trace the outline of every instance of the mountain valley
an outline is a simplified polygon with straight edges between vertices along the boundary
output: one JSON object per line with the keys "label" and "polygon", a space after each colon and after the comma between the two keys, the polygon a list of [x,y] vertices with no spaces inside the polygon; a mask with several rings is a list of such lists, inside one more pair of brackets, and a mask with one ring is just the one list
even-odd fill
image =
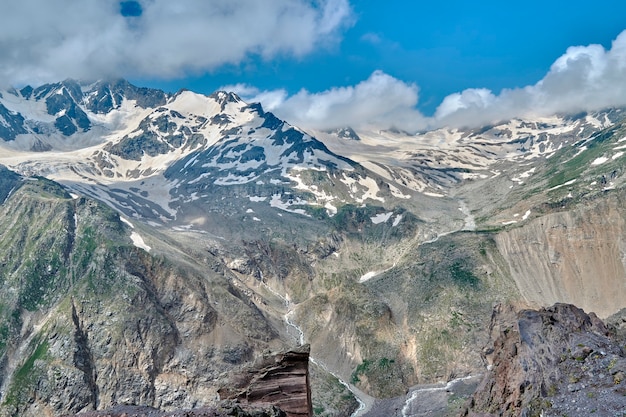
{"label": "mountain valley", "polygon": [[[136,87],[122,80],[84,84],[68,79],[59,83],[0,92],[0,416],[62,415],[121,406],[149,406],[166,411],[213,406],[234,374],[265,355],[309,344],[313,414],[320,416],[366,415],[380,403],[394,398],[406,402],[397,415],[410,416],[413,387],[490,374],[484,352],[495,339],[492,320],[494,306],[507,305],[516,310],[545,308],[557,303],[571,303],[609,322],[626,306],[626,193],[623,157],[626,146],[626,114],[622,108],[532,120],[509,120],[478,129],[442,129],[414,134],[398,131],[304,131],[227,91],[204,96],[187,90],[172,94]],[[458,397],[431,416],[461,414],[463,402]]]}

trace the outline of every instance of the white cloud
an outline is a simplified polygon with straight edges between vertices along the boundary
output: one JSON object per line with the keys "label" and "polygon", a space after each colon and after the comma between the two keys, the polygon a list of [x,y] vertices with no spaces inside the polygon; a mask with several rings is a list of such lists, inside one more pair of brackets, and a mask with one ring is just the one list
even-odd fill
{"label": "white cloud", "polygon": [[361,41],[372,44],[373,45],[378,45],[382,43],[383,41],[380,35],[375,33],[369,32],[361,36]]}
{"label": "white cloud", "polygon": [[333,88],[319,93],[312,93],[305,90],[289,97],[284,90],[269,91],[241,90],[243,97],[250,101],[260,101],[266,109],[273,111],[280,117],[305,128],[326,129],[349,126],[358,129],[374,128],[379,129],[398,129],[411,132],[442,127],[474,127],[511,119],[598,110],[609,107],[626,106],[626,30],[613,41],[609,50],[597,45],[571,47],[553,63],[548,73],[537,84],[515,89],[506,89],[497,94],[485,88],[473,88],[446,96],[432,117],[426,117],[417,110],[418,88],[415,84],[406,83],[380,71],[376,71],[366,80],[354,86]]}
{"label": "white cloud", "polygon": [[491,123],[516,117],[546,116],[561,113],[572,113],[582,111],[592,111],[615,106],[626,106],[626,30],[613,41],[611,48],[607,50],[600,45],[576,46],[568,48],[566,52],[554,62],[545,77],[533,85],[517,89],[505,89],[497,95],[487,89],[470,89],[446,97],[438,108],[430,125],[434,126],[457,125],[477,125]]}
{"label": "white cloud", "polygon": [[69,77],[93,79],[113,75],[163,77],[181,76],[189,72],[210,70],[227,63],[237,64],[251,55],[258,55],[267,60],[282,53],[301,57],[323,43],[335,40],[338,33],[353,18],[348,0],[180,0],[139,0],[143,13],[138,17],[124,18],[120,13],[120,2],[111,0],[22,0],[4,4],[0,19],[0,75],[4,81],[13,84],[55,81]]}
{"label": "white cloud", "polygon": [[284,90],[268,91],[259,91],[248,86],[232,86],[235,92],[239,92],[247,102],[260,101],[266,110],[273,111],[278,116],[300,127],[324,130],[348,126],[356,128],[374,127],[380,129],[400,129],[410,131],[415,131],[425,126],[425,118],[415,107],[418,101],[418,89],[416,85],[405,83],[380,71],[376,71],[367,79],[354,86],[338,87],[314,94],[303,90],[289,97]]}
{"label": "white cloud", "polygon": [[260,90],[256,87],[241,83],[233,85],[228,85],[220,87],[219,90],[233,92],[244,99],[247,103],[252,103],[261,102],[265,111],[276,111],[284,103],[287,98],[287,91],[283,89],[271,90]]}

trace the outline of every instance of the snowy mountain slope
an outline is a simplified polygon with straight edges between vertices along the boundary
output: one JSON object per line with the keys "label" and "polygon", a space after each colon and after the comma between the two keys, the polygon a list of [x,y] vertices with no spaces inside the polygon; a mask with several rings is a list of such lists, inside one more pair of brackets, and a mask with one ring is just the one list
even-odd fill
{"label": "snowy mountain slope", "polygon": [[512,167],[521,163],[531,163],[538,159],[548,158],[562,147],[584,138],[612,125],[626,116],[624,109],[610,109],[605,111],[589,114],[547,117],[530,120],[515,119],[502,123],[477,129],[441,129],[413,135],[395,131],[358,131],[359,141],[345,140],[341,134],[324,132],[315,133],[334,151],[350,158],[385,177],[416,191],[445,195],[468,179],[487,179],[501,174],[503,168],[509,172],[508,162]]}
{"label": "snowy mountain slope", "polygon": [[48,84],[35,88],[27,86],[19,90],[12,90],[1,93],[0,100],[0,111],[4,119],[8,122],[6,115],[1,109],[5,108],[11,116],[11,123],[1,123],[12,126],[11,132],[0,132],[0,144],[9,149],[34,152],[55,150],[70,151],[102,143],[104,136],[113,131],[119,130],[127,123],[131,122],[137,114],[146,108],[164,103],[167,96],[161,91],[135,87],[122,80],[107,83],[99,82],[88,85],[81,85],[71,79],[59,83]]}
{"label": "snowy mountain slope", "polygon": [[[368,203],[380,208],[410,198],[402,189],[347,158],[331,152],[323,143],[263,110],[259,104],[249,105],[232,93],[218,92],[206,97],[186,90],[170,96],[153,90],[139,89],[121,81],[109,84],[100,82],[86,86],[70,81],[3,94],[15,117],[23,117],[27,132],[0,143],[4,149],[0,162],[25,175],[42,175],[65,184],[76,193],[90,196],[106,202],[127,215],[176,227],[212,223],[200,207],[211,207],[222,216],[226,213],[251,214],[250,207],[236,205],[234,211],[225,210],[233,198],[244,198],[257,207],[257,214],[251,217],[253,221],[262,223],[260,211],[268,210],[266,215],[278,222],[283,214],[311,217],[321,215],[332,217],[346,204],[361,205]],[[35,142],[44,152],[34,152]],[[30,126],[39,126],[37,133]]]}
{"label": "snowy mountain slope", "polygon": [[[283,214],[307,217],[334,216],[346,205],[374,207],[374,216],[392,212],[397,207],[411,211],[428,222],[435,222],[440,232],[474,224],[468,213],[485,214],[494,202],[506,197],[534,176],[557,152],[618,122],[625,114],[619,109],[581,115],[510,121],[478,129],[443,129],[412,135],[401,132],[340,129],[334,132],[314,132],[312,136],[264,111],[259,104],[248,104],[232,93],[216,92],[209,97],[184,90],[170,96],[160,91],[135,87],[125,81],[100,82],[84,85],[70,80],[59,83],[3,92],[0,101],[0,146],[3,150],[0,162],[25,175],[42,175],[61,182],[78,193],[100,199],[130,216],[176,227],[219,228],[232,217],[249,219],[257,227],[268,227]],[[493,193],[473,193],[484,182],[492,183]],[[247,203],[233,205],[233,198]]]}

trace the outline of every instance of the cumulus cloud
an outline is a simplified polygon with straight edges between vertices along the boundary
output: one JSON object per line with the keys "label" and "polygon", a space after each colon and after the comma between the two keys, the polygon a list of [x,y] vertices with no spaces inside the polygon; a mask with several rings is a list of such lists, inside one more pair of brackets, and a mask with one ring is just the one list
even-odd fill
{"label": "cumulus cloud", "polygon": [[231,86],[248,102],[258,101],[262,103],[265,109],[272,111],[282,118],[293,124],[306,128],[325,130],[349,126],[356,128],[396,129],[415,131],[425,126],[425,118],[416,108],[418,100],[418,89],[416,85],[403,82],[381,71],[376,71],[367,79],[354,86],[336,87],[316,94],[303,90],[289,97],[284,90],[260,91],[245,85]]}
{"label": "cumulus cloud", "polygon": [[95,0],[22,0],[5,4],[0,15],[0,73],[4,82],[13,84],[55,81],[69,77],[90,79],[109,76],[144,76],[165,78],[214,69],[225,64],[237,64],[253,54],[268,60],[280,54],[299,56],[309,53],[321,44],[335,40],[341,29],[352,20],[352,12],[348,0],[178,0],[145,0],[133,1]]}
{"label": "cumulus cloud", "polygon": [[506,89],[497,94],[485,89],[469,89],[446,97],[437,109],[431,124],[435,126],[470,126],[491,123],[516,117],[548,116],[553,114],[600,110],[607,107],[626,106],[626,30],[612,42],[611,48],[607,50],[602,45],[575,46],[568,48],[566,52],[553,63],[548,73],[536,84],[516,89]]}
{"label": "cumulus cloud", "polygon": [[243,85],[233,86],[246,100],[262,102],[265,108],[299,126],[323,130],[349,126],[359,129],[399,129],[410,133],[442,127],[475,127],[515,118],[546,116],[598,110],[610,107],[626,106],[626,30],[613,41],[611,48],[607,50],[600,45],[578,46],[571,47],[553,63],[548,73],[535,84],[515,89],[505,89],[497,94],[486,88],[471,88],[445,97],[432,116],[425,116],[417,110],[418,98],[418,86],[399,80],[381,71],[376,71],[366,80],[354,86],[332,88],[323,92],[313,93],[303,90],[289,97],[285,90],[261,91]]}

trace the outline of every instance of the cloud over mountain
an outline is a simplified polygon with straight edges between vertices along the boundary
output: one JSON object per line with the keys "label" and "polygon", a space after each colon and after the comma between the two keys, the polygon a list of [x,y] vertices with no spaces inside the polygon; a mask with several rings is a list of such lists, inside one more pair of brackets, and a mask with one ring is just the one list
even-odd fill
{"label": "cloud over mountain", "polygon": [[110,76],[171,77],[210,70],[225,64],[236,64],[254,54],[267,60],[281,54],[300,56],[307,54],[322,43],[334,40],[342,27],[350,22],[352,13],[348,0],[267,0],[262,2],[239,0],[181,0],[174,2],[167,0],[116,1],[86,0],[25,0],[6,3],[0,16],[0,75],[5,83],[13,84],[55,81],[69,77],[85,79]]}
{"label": "cloud over mountain", "polygon": [[250,86],[240,85],[222,87],[234,91],[249,101],[260,101],[266,109],[295,124],[304,128],[329,129],[346,126],[365,127],[400,128],[408,130],[418,129],[426,123],[423,115],[414,108],[418,102],[418,87],[413,84],[408,84],[380,71],[375,71],[370,77],[354,86],[338,87],[318,93],[313,93],[303,90],[289,97],[285,90],[259,91]]}
{"label": "cloud over mountain", "polygon": [[506,89],[497,94],[485,89],[470,89],[447,96],[437,109],[434,117],[436,125],[468,125],[489,123],[514,117],[535,116],[542,116],[560,113],[597,110],[608,107],[626,105],[626,30],[613,41],[611,48],[607,50],[600,45],[576,46],[571,47],[553,63],[548,73],[536,84],[517,89]]}
{"label": "cloud over mountain", "polygon": [[445,97],[432,116],[425,116],[417,110],[418,96],[418,87],[395,78],[381,71],[374,72],[368,79],[353,86],[339,87],[316,93],[302,90],[291,97],[283,90],[261,92],[248,86],[231,86],[248,100],[260,101],[268,108],[287,120],[307,128],[328,129],[347,126],[358,128],[401,129],[409,132],[446,126],[478,126],[518,117],[532,117],[583,111],[591,111],[614,106],[626,106],[626,30],[613,41],[611,48],[607,50],[600,45],[576,46],[571,47],[553,63],[548,73],[534,85],[513,89],[505,89],[498,93],[482,88],[471,88]]}

